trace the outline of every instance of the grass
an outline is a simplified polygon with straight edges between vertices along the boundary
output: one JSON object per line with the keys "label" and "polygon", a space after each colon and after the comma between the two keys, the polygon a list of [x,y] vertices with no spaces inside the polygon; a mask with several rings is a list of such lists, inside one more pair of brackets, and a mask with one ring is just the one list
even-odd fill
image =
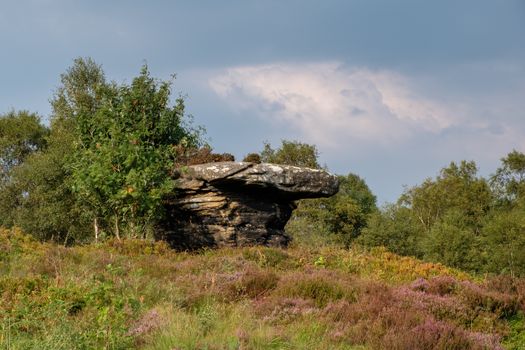
{"label": "grass", "polygon": [[383,249],[365,251],[358,248],[314,247],[297,246],[286,250],[261,247],[212,250],[195,253],[174,252],[162,243],[137,240],[114,241],[70,248],[36,242],[18,230],[0,229],[0,348],[7,349],[282,349],[525,349],[525,281],[508,277],[483,278],[446,267],[392,254]]}

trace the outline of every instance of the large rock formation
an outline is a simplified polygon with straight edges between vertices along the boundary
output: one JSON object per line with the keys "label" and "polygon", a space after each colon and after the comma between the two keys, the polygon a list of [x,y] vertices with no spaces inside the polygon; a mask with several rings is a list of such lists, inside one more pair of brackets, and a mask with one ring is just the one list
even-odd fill
{"label": "large rock formation", "polygon": [[235,246],[254,245],[259,244],[271,246],[286,246],[290,239],[284,232],[284,228],[295,206],[294,200],[304,198],[327,197],[336,193],[338,189],[337,177],[321,170],[284,165],[260,164],[245,162],[217,162],[190,166],[180,170],[174,176],[178,182],[177,191],[166,201],[167,219],[159,225],[158,231],[162,237],[179,249],[192,249],[204,247]]}

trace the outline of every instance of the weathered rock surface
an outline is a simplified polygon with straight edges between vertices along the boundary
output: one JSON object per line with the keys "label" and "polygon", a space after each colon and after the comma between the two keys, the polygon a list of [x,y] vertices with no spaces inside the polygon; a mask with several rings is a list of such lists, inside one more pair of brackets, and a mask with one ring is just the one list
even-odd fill
{"label": "weathered rock surface", "polygon": [[217,162],[190,166],[184,171],[178,172],[174,177],[178,178],[178,190],[166,201],[167,219],[159,225],[158,231],[162,237],[178,248],[193,249],[204,247],[237,246],[251,245],[286,246],[290,239],[284,232],[284,228],[295,206],[294,200],[304,198],[327,197],[336,193],[338,189],[337,177],[322,170],[264,163],[260,164],[244,162]]}

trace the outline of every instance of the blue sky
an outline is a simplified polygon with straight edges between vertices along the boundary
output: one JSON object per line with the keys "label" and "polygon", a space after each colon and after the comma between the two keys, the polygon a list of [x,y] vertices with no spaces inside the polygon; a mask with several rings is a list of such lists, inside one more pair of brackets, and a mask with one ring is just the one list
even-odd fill
{"label": "blue sky", "polygon": [[263,140],[278,145],[281,139],[292,139],[316,144],[321,153],[321,160],[331,171],[342,174],[357,173],[365,179],[381,203],[396,200],[405,185],[412,186],[435,174],[451,161],[476,160],[482,175],[488,175],[498,167],[500,158],[513,149],[525,151],[525,0],[431,1],[410,0],[240,1],[132,1],[0,0],[0,114],[16,108],[36,111],[46,118],[50,113],[49,100],[59,83],[59,77],[77,56],[89,56],[102,65],[109,79],[124,82],[137,75],[145,60],[155,76],[166,80],[173,73],[178,74],[173,91],[186,95],[188,109],[197,123],[205,126],[212,145],[218,152],[230,152],[241,158],[247,153],[261,150]]}

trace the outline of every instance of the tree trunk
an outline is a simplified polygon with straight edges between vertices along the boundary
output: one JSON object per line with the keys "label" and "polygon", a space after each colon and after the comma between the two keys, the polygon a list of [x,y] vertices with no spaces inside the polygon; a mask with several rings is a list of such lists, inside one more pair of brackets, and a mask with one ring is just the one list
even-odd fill
{"label": "tree trunk", "polygon": [[94,227],[95,239],[95,243],[98,243],[99,229],[98,223],[98,219],[96,216],[94,219]]}
{"label": "tree trunk", "polygon": [[116,238],[120,241],[119,223],[118,217],[119,216],[115,215],[115,234]]}

